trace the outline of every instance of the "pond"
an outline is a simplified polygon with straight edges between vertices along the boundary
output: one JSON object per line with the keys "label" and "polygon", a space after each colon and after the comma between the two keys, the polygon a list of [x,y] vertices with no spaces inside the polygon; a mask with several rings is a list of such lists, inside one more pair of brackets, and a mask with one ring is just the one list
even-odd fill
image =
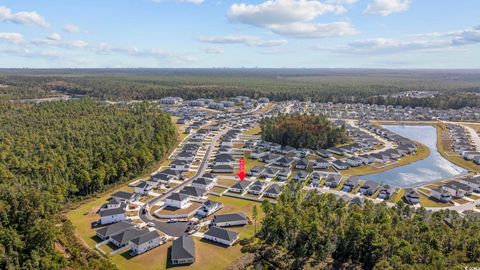
{"label": "pond", "polygon": [[433,126],[403,125],[385,125],[383,127],[402,136],[421,143],[427,146],[430,150],[430,154],[426,159],[379,173],[362,176],[357,177],[363,180],[370,180],[399,187],[412,187],[442,179],[455,177],[467,173],[466,170],[452,163],[441,156],[437,149],[437,137],[436,130]]}

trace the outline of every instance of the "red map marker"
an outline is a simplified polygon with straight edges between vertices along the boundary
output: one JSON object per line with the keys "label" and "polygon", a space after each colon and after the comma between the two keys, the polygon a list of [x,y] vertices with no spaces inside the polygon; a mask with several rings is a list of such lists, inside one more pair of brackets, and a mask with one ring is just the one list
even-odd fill
{"label": "red map marker", "polygon": [[239,173],[238,171],[237,175],[240,179],[240,181],[244,180],[244,179],[246,175],[245,171],[245,167],[244,158],[242,158],[244,157],[240,158],[239,163]]}

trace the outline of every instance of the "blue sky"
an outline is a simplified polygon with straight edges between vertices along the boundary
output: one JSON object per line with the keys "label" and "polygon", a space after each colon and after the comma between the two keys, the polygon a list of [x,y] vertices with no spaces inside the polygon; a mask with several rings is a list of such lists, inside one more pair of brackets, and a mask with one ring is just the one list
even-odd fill
{"label": "blue sky", "polygon": [[0,67],[34,68],[87,67],[279,67],[332,68],[480,68],[480,1],[475,0],[256,0],[69,0],[0,0]]}

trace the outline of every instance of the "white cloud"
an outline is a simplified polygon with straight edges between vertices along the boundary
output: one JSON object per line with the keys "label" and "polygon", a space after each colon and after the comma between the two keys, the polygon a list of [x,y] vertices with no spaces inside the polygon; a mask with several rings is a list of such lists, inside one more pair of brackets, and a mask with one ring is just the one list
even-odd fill
{"label": "white cloud", "polygon": [[225,36],[201,36],[197,37],[198,41],[206,43],[219,44],[243,44],[247,45],[251,47],[271,47],[284,45],[288,43],[286,40],[264,40],[259,37],[255,36],[245,35],[227,35]]}
{"label": "white cloud", "polygon": [[80,32],[80,28],[76,25],[72,24],[66,24],[63,28],[64,31],[70,33],[75,33]]}
{"label": "white cloud", "polygon": [[232,21],[262,27],[267,27],[273,24],[282,24],[311,21],[316,17],[328,13],[335,13],[340,14],[346,11],[342,5],[328,4],[313,0],[269,0],[257,5],[241,3],[242,4],[233,4],[228,11],[227,17]]}
{"label": "white cloud", "polygon": [[352,35],[359,33],[351,23],[345,22],[338,22],[322,24],[312,23],[300,23],[296,23],[281,25],[274,25],[270,26],[270,30],[275,33],[291,37],[300,38],[322,38],[343,36]]}
{"label": "white cloud", "polygon": [[16,44],[20,44],[24,43],[24,39],[22,35],[18,33],[0,32],[0,41],[4,41],[4,42]]}
{"label": "white cloud", "polygon": [[277,34],[295,38],[323,38],[350,35],[358,33],[354,26],[348,22],[316,23],[314,21],[317,17],[328,13],[341,14],[347,12],[346,5],[350,5],[356,2],[356,0],[326,0],[324,3],[317,0],[268,0],[260,4],[233,4],[230,8],[227,14],[228,19],[233,22],[246,24],[258,27],[266,28]]}
{"label": "white cloud", "polygon": [[62,39],[60,35],[57,33],[53,33],[47,37],[47,39],[55,41],[58,41]]}
{"label": "white cloud", "polygon": [[353,42],[333,48],[317,47],[317,49],[324,50],[331,50],[336,52],[352,54],[387,54],[400,52],[421,50],[423,51],[435,49],[448,48],[465,45],[474,44],[480,44],[480,25],[478,26],[470,27],[463,30],[442,33],[438,32],[434,33],[428,33],[409,36],[399,39],[382,38],[382,37],[371,39]]}
{"label": "white cloud", "polygon": [[[203,0],[175,0],[176,2],[183,3],[200,4],[201,4],[205,1]],[[152,2],[159,3],[167,2],[169,0],[152,0]]]}
{"label": "white cloud", "polygon": [[364,14],[369,15],[376,15],[387,16],[393,13],[402,12],[408,10],[409,7],[411,2],[410,0],[373,0],[373,2],[369,4],[368,5],[366,9],[364,10]]}
{"label": "white cloud", "polygon": [[207,54],[218,54],[216,55],[224,54],[224,52],[225,52],[223,48],[217,47],[209,47],[201,49]]}
{"label": "white cloud", "polygon": [[14,13],[8,8],[4,6],[0,6],[0,21],[7,21],[19,24],[28,25],[34,25],[46,28],[47,27],[49,26],[48,22],[41,16],[36,12],[34,11],[26,12],[28,11],[23,11],[15,13]]}

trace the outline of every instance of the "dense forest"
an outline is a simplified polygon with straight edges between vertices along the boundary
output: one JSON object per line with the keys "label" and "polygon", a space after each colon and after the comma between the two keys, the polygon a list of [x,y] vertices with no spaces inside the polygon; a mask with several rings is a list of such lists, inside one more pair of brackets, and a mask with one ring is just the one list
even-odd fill
{"label": "dense forest", "polygon": [[[479,105],[480,101],[480,71],[444,70],[397,70],[297,69],[189,69],[182,70],[171,69],[118,69],[76,70],[0,70],[0,99],[14,99],[44,97],[61,94],[84,95],[106,100],[145,100],[158,99],[168,96],[180,96],[186,99],[203,98],[213,98],[220,99],[240,95],[256,98],[264,96],[277,101],[295,99],[322,102],[342,102],[347,103],[360,102],[393,105],[421,106],[444,109]],[[411,90],[440,92],[433,98],[391,97],[388,95]]]}
{"label": "dense forest", "polygon": [[395,269],[463,269],[467,266],[478,266],[480,262],[480,221],[473,218],[464,218],[454,211],[429,212],[422,208],[414,208],[401,202],[394,207],[388,207],[384,204],[375,204],[367,200],[364,206],[350,205],[332,194],[320,195],[314,192],[303,191],[292,183],[292,190],[287,189],[279,198],[276,204],[265,202],[263,208],[265,215],[257,240],[252,239],[243,247],[244,251],[255,252],[258,269],[291,269]]}
{"label": "dense forest", "polygon": [[133,106],[110,106],[87,99],[84,100],[63,102],[48,102],[35,105],[28,104],[0,103],[0,269],[88,269],[106,269],[115,268],[109,262],[86,250],[76,242],[71,223],[63,218],[59,214],[67,203],[104,190],[139,174],[164,157],[176,140],[175,128],[168,115],[152,109],[146,104],[140,104]]}
{"label": "dense forest", "polygon": [[279,115],[275,117],[263,119],[260,124],[261,128],[261,135],[263,140],[280,144],[286,146],[286,145],[298,148],[323,149],[331,147],[336,145],[345,143],[348,138],[345,130],[345,126],[338,127],[327,119],[324,115],[312,115],[296,114],[294,115]]}

